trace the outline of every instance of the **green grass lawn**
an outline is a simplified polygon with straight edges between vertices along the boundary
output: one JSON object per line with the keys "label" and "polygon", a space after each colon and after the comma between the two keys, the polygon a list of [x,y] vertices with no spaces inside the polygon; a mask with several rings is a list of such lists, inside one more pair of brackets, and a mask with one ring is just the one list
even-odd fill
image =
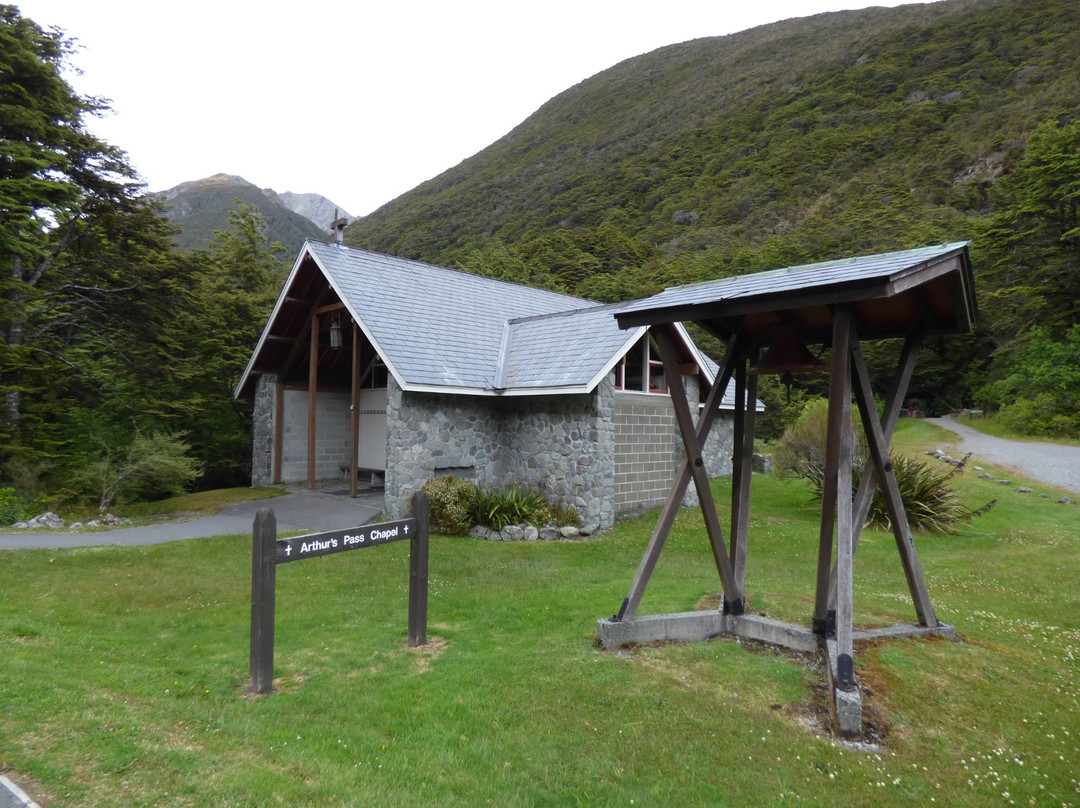
{"label": "green grass lawn", "polygon": [[1020,435],[993,414],[972,417],[966,414],[961,414],[956,417],[957,422],[967,425],[979,431],[993,436],[1015,440],[1042,442],[1071,446],[1080,446],[1080,441],[1074,439],[1054,437],[1034,437],[1030,435]]}
{"label": "green grass lawn", "polygon": [[[601,652],[594,643],[595,621],[618,611],[657,515],[624,522],[602,537],[571,543],[497,543],[432,536],[429,646],[406,648],[408,544],[399,543],[285,565],[277,575],[276,692],[264,698],[247,696],[251,536],[229,536],[141,548],[5,551],[0,598],[0,768],[45,806],[263,806],[474,805],[771,806],[1080,805],[1080,509],[990,486],[970,473],[962,482],[973,506],[997,496],[998,506],[953,537],[919,536],[916,541],[939,619],[955,625],[963,640],[905,639],[856,649],[866,715],[881,737],[875,751],[855,751],[823,732],[825,695],[816,661],[727,639]],[[812,612],[817,510],[803,484],[756,475],[747,587],[752,610],[807,625]],[[714,602],[719,583],[698,512],[680,515],[642,605],[641,613],[687,610]],[[875,625],[915,619],[890,533],[865,532],[856,562],[856,622]],[[896,443],[912,451],[943,438],[927,424],[902,425]],[[730,495],[728,479],[715,484],[722,507]]]}

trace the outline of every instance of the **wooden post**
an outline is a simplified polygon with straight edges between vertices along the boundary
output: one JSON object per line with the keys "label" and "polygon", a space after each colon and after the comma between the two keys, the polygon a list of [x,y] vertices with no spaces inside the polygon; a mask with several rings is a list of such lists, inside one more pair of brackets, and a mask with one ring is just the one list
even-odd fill
{"label": "wooden post", "polygon": [[429,499],[426,492],[419,491],[414,494],[412,501],[413,515],[416,520],[416,530],[410,541],[409,613],[408,618],[408,643],[411,648],[427,644],[428,561],[429,557]]}
{"label": "wooden post", "polygon": [[275,561],[276,517],[271,509],[263,508],[257,512],[253,528],[252,591],[249,673],[249,687],[252,692],[263,694],[271,692],[273,688],[273,673],[276,567]]}
{"label": "wooden post", "polygon": [[311,324],[309,363],[308,399],[307,466],[307,488],[315,489],[316,440],[317,428],[316,412],[317,406],[318,360],[319,318],[317,314],[313,314]]}
{"label": "wooden post", "polygon": [[276,384],[275,397],[274,419],[273,423],[274,431],[273,482],[276,484],[281,483],[282,477],[283,436],[285,415],[284,410],[284,384],[280,375]]}
{"label": "wooden post", "polygon": [[[756,423],[756,399],[758,376],[747,372],[747,362],[740,362],[736,376],[735,430],[733,444],[735,455],[732,462],[732,475],[731,561],[739,592],[745,592],[749,516],[750,508],[754,442]],[[751,365],[755,362],[756,348],[746,357]]]}
{"label": "wooden post", "polygon": [[359,326],[354,321],[352,331],[351,391],[350,434],[350,464],[349,468],[350,480],[350,497],[354,498],[358,495],[359,431],[360,409],[360,353],[361,343]]}
{"label": "wooden post", "polygon": [[[884,444],[889,445],[899,417],[899,407],[906,396],[923,336],[921,327],[913,330],[906,338],[890,389],[885,400],[885,411],[880,421]],[[868,463],[863,471],[853,505],[853,554],[857,552],[862,528],[865,524],[879,478],[876,467]],[[834,567],[831,578],[829,608],[835,610],[836,596],[836,572]],[[857,379],[865,363],[855,358],[857,343],[852,344],[852,355]]]}
{"label": "wooden post", "polygon": [[[830,380],[829,401],[829,442],[839,442],[837,462],[833,473],[836,480],[836,529],[837,583],[836,622],[837,662],[837,686],[844,691],[854,688],[853,653],[853,541],[852,506],[852,474],[853,438],[851,422],[851,365],[849,348],[853,330],[849,310],[845,307],[838,307],[834,315],[833,349],[834,353],[834,364]],[[827,603],[828,573],[825,579]]]}

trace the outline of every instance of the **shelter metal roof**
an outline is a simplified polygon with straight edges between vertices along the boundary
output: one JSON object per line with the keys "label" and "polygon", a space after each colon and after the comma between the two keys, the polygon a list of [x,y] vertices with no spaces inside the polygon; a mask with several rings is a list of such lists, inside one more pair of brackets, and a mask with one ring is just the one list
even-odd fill
{"label": "shelter metal roof", "polygon": [[977,316],[968,241],[798,266],[670,288],[654,296],[631,303],[615,315],[621,328],[680,321],[695,321],[725,341],[742,329],[753,337],[765,335],[777,322],[797,323],[807,340],[828,340],[832,326],[832,306],[851,303],[862,338],[900,337],[907,334],[913,322],[922,322],[928,334],[964,333],[972,328]]}

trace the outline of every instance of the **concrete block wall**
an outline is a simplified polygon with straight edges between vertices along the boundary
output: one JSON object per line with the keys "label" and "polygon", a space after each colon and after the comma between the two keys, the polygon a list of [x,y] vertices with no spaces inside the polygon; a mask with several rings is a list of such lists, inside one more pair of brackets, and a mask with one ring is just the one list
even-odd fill
{"label": "concrete block wall", "polygon": [[671,399],[666,396],[643,393],[617,393],[615,399],[616,416],[614,440],[615,444],[614,506],[617,513],[660,507],[666,499],[682,456],[682,447]]}
{"label": "concrete block wall", "polygon": [[[348,466],[351,461],[349,446],[350,426],[350,394],[346,392],[320,392],[317,399],[316,420],[316,459],[315,476],[318,481],[348,481],[340,466]],[[282,483],[307,482],[307,437],[308,391],[287,389],[283,392]]]}
{"label": "concrete block wall", "polygon": [[[665,395],[620,392],[615,395],[615,510],[619,513],[662,507],[667,497],[684,452],[671,398]],[[730,475],[733,446],[733,429],[731,414],[722,411],[715,420],[702,454],[709,477]],[[689,401],[697,401],[697,381],[695,377],[684,377]],[[683,502],[685,506],[697,505],[696,492],[691,484]]]}

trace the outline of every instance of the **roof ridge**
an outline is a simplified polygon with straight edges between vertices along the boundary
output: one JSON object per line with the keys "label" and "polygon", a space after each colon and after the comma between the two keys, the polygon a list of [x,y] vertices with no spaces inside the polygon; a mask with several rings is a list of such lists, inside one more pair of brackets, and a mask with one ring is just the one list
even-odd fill
{"label": "roof ridge", "polygon": [[763,278],[794,273],[802,270],[823,268],[830,265],[841,266],[849,266],[865,261],[887,260],[902,255],[913,255],[921,253],[941,253],[958,249],[971,244],[970,239],[956,242],[946,242],[936,245],[890,251],[882,253],[843,257],[750,272],[729,276],[707,279],[665,288],[664,292],[673,289],[687,289],[720,281],[753,276],[757,278]]}
{"label": "roof ridge", "polygon": [[534,286],[528,284],[482,275],[457,268],[449,267],[418,259],[397,256],[365,248],[355,247],[341,243],[321,241],[314,241],[310,239],[305,239],[304,247],[310,245],[364,254],[380,258],[392,263],[403,263],[455,274],[491,283],[503,284],[565,298],[569,300],[599,305],[594,301],[572,295],[568,293]]}
{"label": "roof ridge", "polygon": [[630,301],[623,301],[614,303],[596,303],[578,308],[549,313],[512,318],[507,321],[512,325],[516,325],[549,319],[572,316],[585,312],[615,311],[624,308]]}

